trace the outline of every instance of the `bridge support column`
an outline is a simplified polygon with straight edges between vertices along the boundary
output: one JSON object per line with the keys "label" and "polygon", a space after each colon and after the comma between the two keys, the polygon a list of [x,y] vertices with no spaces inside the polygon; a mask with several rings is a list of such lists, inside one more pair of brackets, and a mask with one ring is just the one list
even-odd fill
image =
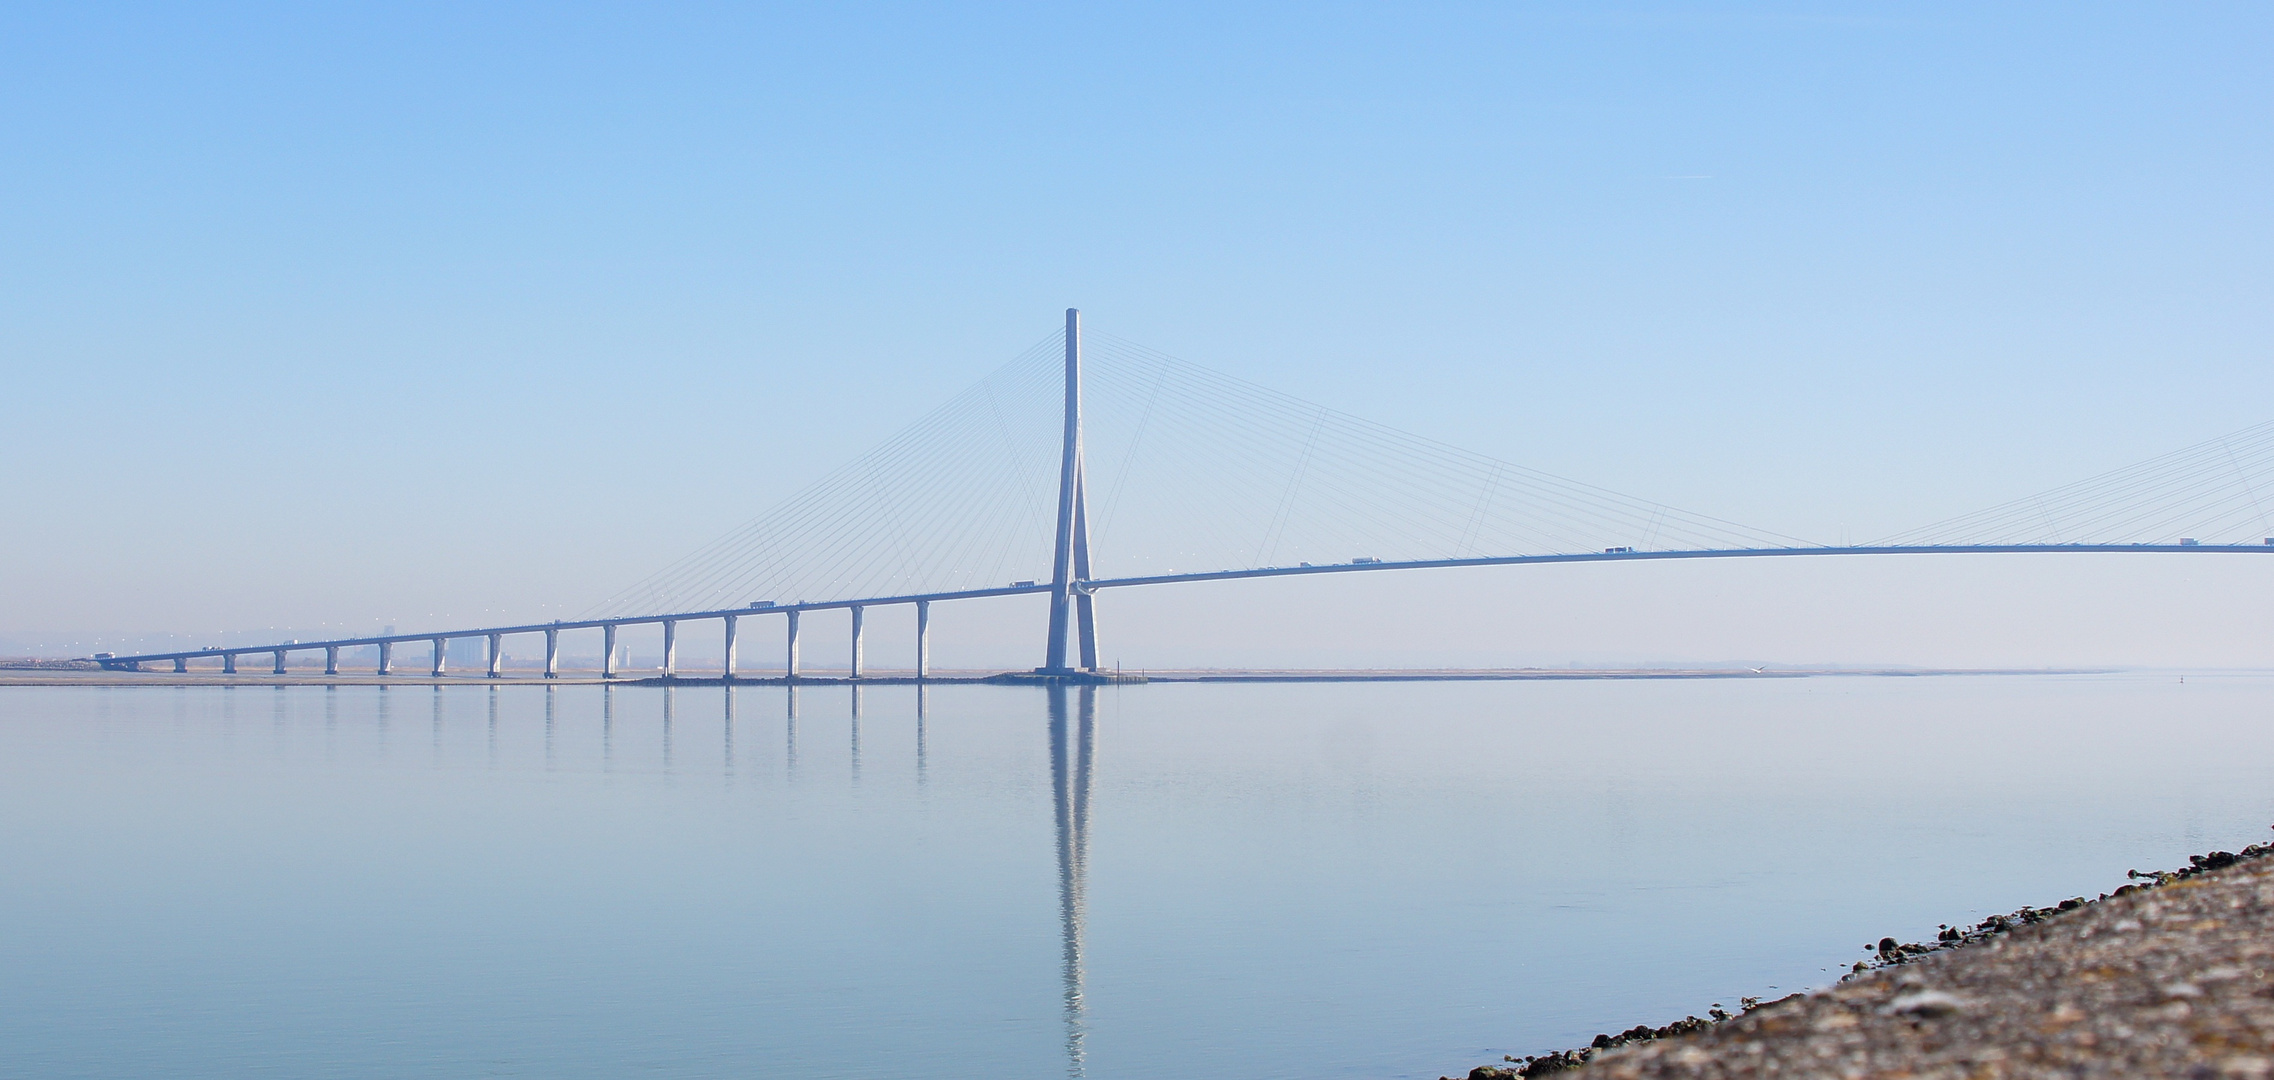
{"label": "bridge support column", "polygon": [[501,677],[502,655],[502,635],[494,633],[487,635],[487,677],[493,679]]}
{"label": "bridge support column", "polygon": [[662,622],[663,642],[662,676],[667,679],[675,677],[676,659],[676,620],[665,620]]}
{"label": "bridge support column", "polygon": [[864,609],[861,605],[852,605],[850,609],[851,624],[850,677],[856,679],[861,678],[863,673],[863,643]]}
{"label": "bridge support column", "polygon": [[737,646],[738,616],[729,614],[723,617],[723,645],[724,657],[722,667],[722,681],[731,682],[735,678],[737,666]]}
{"label": "bridge support column", "polygon": [[325,675],[335,677],[338,673],[338,660],[339,646],[327,646],[325,650]]}
{"label": "bridge support column", "polygon": [[226,653],[223,655],[224,663],[223,670],[224,674],[236,674],[236,654],[232,653]]}
{"label": "bridge support column", "polygon": [[546,629],[545,634],[545,658],[544,677],[548,679],[557,678],[559,653],[559,629]]}
{"label": "bridge support column", "polygon": [[1091,574],[1086,519],[1086,480],[1079,473],[1076,478],[1075,521],[1072,552],[1075,584],[1074,591],[1076,623],[1080,667],[1094,672],[1099,666],[1093,593],[1087,587]]}
{"label": "bridge support column", "polygon": [[1094,671],[1099,668],[1096,628],[1093,596],[1086,591],[1077,595],[1077,625],[1080,665],[1084,669]]}
{"label": "bridge support column", "polygon": [[391,675],[391,658],[393,642],[380,642],[378,645],[379,655],[376,673],[381,676]]}
{"label": "bridge support column", "polygon": [[173,661],[174,667],[175,673],[186,673],[187,669],[186,662],[186,658],[177,658]]}
{"label": "bridge support column", "polygon": [[430,677],[437,678],[443,677],[446,672],[446,660],[445,653],[448,638],[435,638],[431,640],[432,652]]}
{"label": "bridge support column", "polygon": [[279,675],[285,674],[286,651],[279,649],[273,651],[273,665],[272,674]]}
{"label": "bridge support column", "polygon": [[785,679],[794,680],[799,677],[799,636],[801,610],[791,608],[787,613],[785,671]]}
{"label": "bridge support column", "polygon": [[930,601],[920,600],[915,603],[916,613],[916,654],[915,669],[917,679],[922,680],[928,678],[928,630]]}
{"label": "bridge support column", "polygon": [[603,625],[604,639],[604,647],[602,673],[604,679],[611,679],[615,677],[616,671],[617,643],[617,626],[611,623]]}
{"label": "bridge support column", "polygon": [[1077,511],[1082,471],[1080,401],[1080,326],[1078,310],[1067,309],[1064,336],[1064,394],[1062,459],[1054,548],[1052,584],[1044,672],[1062,673],[1067,670],[1067,634],[1073,611],[1074,558]]}

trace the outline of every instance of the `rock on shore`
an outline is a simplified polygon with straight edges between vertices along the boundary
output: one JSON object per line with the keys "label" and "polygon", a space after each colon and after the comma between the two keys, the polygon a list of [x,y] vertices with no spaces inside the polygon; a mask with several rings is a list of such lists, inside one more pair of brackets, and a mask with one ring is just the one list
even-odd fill
{"label": "rock on shore", "polygon": [[2138,875],[2147,881],[2099,901],[2076,900],[1995,918],[1967,933],[1949,928],[1932,946],[1880,942],[1875,960],[1833,988],[1749,1008],[1742,1015],[1599,1037],[1595,1047],[1474,1070],[1473,1080],[1556,1074],[1559,1080],[1641,1080],[1645,1078],[1905,1077],[1920,1080],[2040,1077],[2274,1080],[2274,859],[2261,844],[2238,855],[2213,853],[2176,872]]}

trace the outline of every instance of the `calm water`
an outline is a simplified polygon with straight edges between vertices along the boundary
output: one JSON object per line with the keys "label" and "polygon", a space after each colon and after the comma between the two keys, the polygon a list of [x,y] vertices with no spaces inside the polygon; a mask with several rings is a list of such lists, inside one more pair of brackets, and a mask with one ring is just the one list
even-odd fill
{"label": "calm water", "polygon": [[2121,884],[2123,870],[2265,839],[2274,814],[2274,679],[2152,676],[1253,686],[1137,686],[1084,694],[982,686],[868,691],[694,688],[0,689],[0,1074],[12,1077],[1429,1077],[1626,1026],[1827,982],[1870,941]]}

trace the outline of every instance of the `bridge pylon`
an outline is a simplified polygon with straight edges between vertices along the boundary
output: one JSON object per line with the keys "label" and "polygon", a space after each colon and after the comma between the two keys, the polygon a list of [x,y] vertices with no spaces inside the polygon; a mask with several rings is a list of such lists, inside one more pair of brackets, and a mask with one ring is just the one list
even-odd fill
{"label": "bridge pylon", "polygon": [[[1088,585],[1091,573],[1084,478],[1081,403],[1081,329],[1079,309],[1068,308],[1064,334],[1064,412],[1061,476],[1056,525],[1046,661],[1035,673],[1046,676],[1068,676],[1094,672],[1098,666],[1094,600]],[[1079,669],[1068,665],[1068,623],[1077,623]]]}

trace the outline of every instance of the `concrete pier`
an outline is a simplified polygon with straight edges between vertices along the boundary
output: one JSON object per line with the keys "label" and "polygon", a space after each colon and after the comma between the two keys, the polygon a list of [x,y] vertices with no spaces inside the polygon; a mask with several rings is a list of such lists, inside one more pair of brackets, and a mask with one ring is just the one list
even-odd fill
{"label": "concrete pier", "polygon": [[916,613],[916,677],[920,680],[929,677],[928,632],[930,601],[920,600],[915,603]]}
{"label": "concrete pier", "polygon": [[662,675],[666,678],[674,677],[676,666],[676,620],[664,620],[662,624],[663,644]]}
{"label": "concrete pier", "polygon": [[286,671],[286,663],[287,651],[282,649],[273,650],[273,666],[272,673],[276,675],[283,675]]}
{"label": "concrete pier", "polygon": [[544,677],[548,679],[557,678],[559,669],[559,629],[546,629],[545,634],[545,658]]}
{"label": "concrete pier", "polygon": [[225,674],[236,674],[236,654],[232,653],[226,653],[223,655],[224,663],[223,670]]}
{"label": "concrete pier", "polygon": [[391,674],[391,659],[393,642],[380,642],[378,645],[379,657],[376,669],[376,674],[383,676]]}
{"label": "concrete pier", "polygon": [[327,646],[325,650],[326,659],[325,664],[325,675],[338,675],[338,662],[339,646]]}
{"label": "concrete pier", "polygon": [[851,623],[851,637],[849,675],[856,680],[862,676],[863,660],[863,644],[864,608],[858,604],[849,607]]}
{"label": "concrete pier", "polygon": [[446,673],[446,648],[448,639],[439,637],[431,640],[431,677],[440,678]]}
{"label": "concrete pier", "polygon": [[730,614],[723,617],[723,648],[722,679],[729,682],[734,681],[737,665],[737,648],[738,616]]}
{"label": "concrete pier", "polygon": [[800,610],[792,609],[787,612],[785,671],[785,678],[793,680],[798,678],[800,673],[799,652]]}
{"label": "concrete pier", "polygon": [[186,658],[177,658],[173,661],[175,673],[187,673],[187,665]]}
{"label": "concrete pier", "polygon": [[492,633],[487,636],[487,678],[500,678],[502,662],[502,634]]}
{"label": "concrete pier", "polygon": [[616,673],[617,641],[617,624],[610,623],[603,626],[604,646],[602,665],[602,678],[607,679],[615,678]]}

